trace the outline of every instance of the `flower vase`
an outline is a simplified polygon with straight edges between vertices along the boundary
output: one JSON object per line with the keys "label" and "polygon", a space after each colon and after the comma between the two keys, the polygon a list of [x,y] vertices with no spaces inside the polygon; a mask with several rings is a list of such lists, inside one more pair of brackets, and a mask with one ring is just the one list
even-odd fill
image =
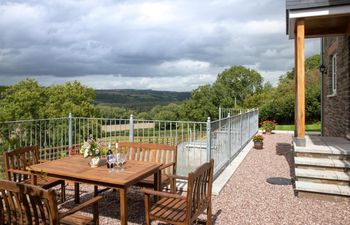
{"label": "flower vase", "polygon": [[90,163],[89,163],[92,168],[95,168],[99,166],[100,158],[99,156],[94,156],[96,157],[92,157],[90,160]]}

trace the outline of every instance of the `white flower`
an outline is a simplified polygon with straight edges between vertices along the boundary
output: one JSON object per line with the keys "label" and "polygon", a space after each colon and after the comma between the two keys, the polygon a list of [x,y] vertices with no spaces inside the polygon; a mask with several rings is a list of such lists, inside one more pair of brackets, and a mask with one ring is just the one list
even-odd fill
{"label": "white flower", "polygon": [[89,156],[89,151],[90,150],[86,149],[85,148],[84,155],[85,158]]}
{"label": "white flower", "polygon": [[84,142],[83,148],[84,147],[86,149],[90,149],[90,144],[88,142]]}
{"label": "white flower", "polygon": [[98,155],[99,153],[99,149],[95,149],[95,154]]}

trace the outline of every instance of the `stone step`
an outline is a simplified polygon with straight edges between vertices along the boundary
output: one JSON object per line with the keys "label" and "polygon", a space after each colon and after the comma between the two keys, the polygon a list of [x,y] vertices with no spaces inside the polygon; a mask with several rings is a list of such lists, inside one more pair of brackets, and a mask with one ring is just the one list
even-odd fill
{"label": "stone step", "polygon": [[295,168],[295,173],[296,177],[312,178],[319,179],[333,180],[344,181],[350,181],[350,172],[344,172],[328,170],[323,170],[309,169],[299,168]]}
{"label": "stone step", "polygon": [[332,155],[339,155],[350,156],[350,149],[346,148],[342,148],[333,146],[314,146],[306,147],[294,146],[294,152],[299,153],[321,154]]}
{"label": "stone step", "polygon": [[348,160],[331,159],[325,158],[321,158],[303,157],[296,157],[294,158],[296,166],[297,165],[305,165],[323,167],[327,167],[346,168],[350,168],[350,161]]}
{"label": "stone step", "polygon": [[298,191],[303,191],[320,193],[329,194],[339,195],[346,196],[350,196],[350,187],[348,186],[339,185],[331,184],[326,184],[316,183],[304,181],[296,181],[295,183],[297,192]]}

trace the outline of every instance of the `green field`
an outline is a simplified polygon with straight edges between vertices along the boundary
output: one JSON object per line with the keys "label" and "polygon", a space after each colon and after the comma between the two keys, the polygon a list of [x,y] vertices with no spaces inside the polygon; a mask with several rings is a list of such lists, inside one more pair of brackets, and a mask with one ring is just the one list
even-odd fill
{"label": "green field", "polygon": [[[318,123],[311,124],[307,124],[305,128],[306,128],[306,131],[320,131],[321,129],[321,125],[318,121]],[[293,125],[277,125],[276,128],[276,130],[280,130],[293,131],[295,126]]]}
{"label": "green field", "polygon": [[190,98],[192,93],[188,92],[162,91],[148,90],[124,89],[116,89],[114,90],[96,90],[96,104],[104,106],[115,106],[128,108],[140,111],[147,111],[151,109],[157,105],[166,105],[170,103],[180,103]]}

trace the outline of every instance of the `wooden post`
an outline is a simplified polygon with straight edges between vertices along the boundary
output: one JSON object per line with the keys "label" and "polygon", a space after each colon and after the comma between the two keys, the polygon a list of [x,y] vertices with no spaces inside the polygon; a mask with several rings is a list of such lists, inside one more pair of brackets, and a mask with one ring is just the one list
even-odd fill
{"label": "wooden post", "polygon": [[296,23],[296,56],[295,54],[296,60],[296,99],[297,103],[296,108],[297,113],[296,117],[297,121],[296,126],[296,134],[297,132],[296,140],[296,144],[301,146],[305,145],[305,82],[304,53],[304,47],[305,31],[305,27],[304,20],[298,20]]}
{"label": "wooden post", "polygon": [[297,38],[295,34],[295,39],[294,46],[295,54],[294,75],[295,85],[294,108],[294,123],[295,127],[294,131],[294,135],[296,138],[298,134],[297,127],[298,122],[297,121],[297,104],[298,106],[297,95],[298,90],[297,87],[298,87],[297,84],[298,79],[297,78]]}

